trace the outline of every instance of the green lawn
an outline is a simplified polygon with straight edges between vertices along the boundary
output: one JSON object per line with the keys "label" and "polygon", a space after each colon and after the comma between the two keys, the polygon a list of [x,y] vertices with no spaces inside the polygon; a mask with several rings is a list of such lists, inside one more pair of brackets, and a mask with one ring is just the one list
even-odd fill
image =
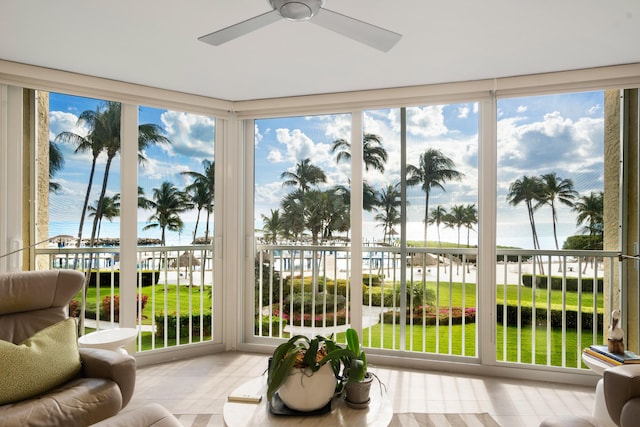
{"label": "green lawn", "polygon": [[[364,329],[362,339],[364,346],[368,347],[463,356],[462,350],[463,344],[462,335],[463,325],[452,325],[450,333],[446,324],[439,327],[438,349],[436,349],[436,326],[428,326],[423,329],[422,325],[406,326],[406,340],[405,347],[400,348],[400,325],[385,325],[377,324],[370,328]],[[591,333],[583,334],[579,349],[577,345],[578,334],[574,331],[566,331],[566,350],[563,363],[563,354],[559,351],[562,347],[563,338],[561,330],[552,330],[547,343],[548,335],[546,329],[536,327],[535,354],[535,364],[544,365],[586,368],[579,357],[583,348],[593,343]],[[507,350],[505,359],[503,352],[503,335],[504,329],[501,325],[497,325],[496,361],[518,362],[518,341],[517,329],[513,327],[507,328]],[[532,364],[532,341],[533,331],[531,327],[522,327],[520,341],[520,363]],[[472,357],[476,356],[475,342],[476,324],[466,324],[464,328],[464,356]],[[344,342],[345,338],[343,332],[336,335],[337,342]],[[550,350],[550,356],[547,360],[547,350]],[[451,335],[451,349],[448,347]],[[597,340],[602,341],[602,334]]]}
{"label": "green lawn", "polygon": [[[401,350],[456,355],[463,355],[463,325],[453,325],[450,331],[446,324],[440,325],[437,338],[438,348],[436,348],[436,326],[423,326],[419,323],[406,327],[406,346]],[[166,291],[163,286],[158,285],[154,287],[146,287],[142,289],[143,294],[148,296],[148,301],[143,314],[143,324],[151,325],[154,300],[156,314],[163,314],[165,309],[170,313],[176,312],[179,303],[180,312],[188,312],[190,301],[194,312],[200,313],[201,292],[199,287],[168,285]],[[563,366],[563,355],[558,351],[563,341],[562,332],[554,328],[548,337],[546,328],[537,326],[535,344],[535,364]],[[476,284],[452,283],[450,291],[448,283],[440,283],[438,302],[440,306],[462,306],[469,307],[476,307]],[[368,347],[400,350],[400,326],[378,324],[363,331],[363,344]],[[507,327],[507,354],[503,357],[503,325],[497,324],[497,345],[496,352],[498,361],[518,362],[518,344],[517,327]],[[518,305],[518,290],[520,290],[520,305],[531,307],[534,294],[530,288],[507,285],[506,290],[506,299],[509,305]],[[576,367],[579,359],[578,337],[576,331],[567,331],[565,342],[567,343],[564,366]],[[520,348],[520,363],[532,363],[532,326],[521,327]],[[464,356],[476,357],[475,339],[476,323],[464,325]],[[581,312],[592,314],[593,294],[583,292]],[[578,296],[576,292],[567,292],[566,297],[566,306],[568,310],[578,310]],[[548,294],[546,289],[536,290],[535,298],[537,307],[546,308]],[[562,308],[562,292],[552,290],[550,294],[552,308]],[[91,288],[87,290],[88,309],[95,308],[96,288]],[[206,313],[212,308],[209,288],[205,288],[203,304]],[[143,349],[150,349],[152,345],[151,333],[142,333]],[[580,348],[592,344],[592,334],[588,331],[581,337]],[[497,285],[497,304],[503,304],[505,285]],[[100,300],[111,293],[111,288],[100,288]],[[155,347],[164,347],[164,341],[156,338]],[[169,345],[175,345],[175,339],[169,339]],[[338,333],[337,340],[341,341],[345,338]],[[550,349],[550,357],[547,361],[547,349]],[[435,282],[426,285],[435,288]],[[597,295],[600,302],[602,295]]]}
{"label": "green lawn", "polygon": [[[444,306],[463,306],[463,294],[464,296],[464,307],[476,307],[476,284],[472,283],[463,284],[458,282],[452,282],[450,291],[448,282],[440,282],[439,286],[438,303],[435,305]],[[505,300],[504,293],[506,287],[506,300],[509,305],[518,305],[518,291],[520,291],[520,305],[531,308],[534,294],[533,289],[522,286],[510,285],[496,285],[496,294],[497,304],[503,304]],[[583,292],[581,296],[581,311],[584,313],[593,313],[593,294]],[[546,308],[548,300],[548,291],[545,289],[536,289],[535,295],[536,307],[541,308]],[[550,290],[551,309],[561,309],[563,296],[562,291],[556,290]],[[568,310],[578,310],[578,292],[566,292],[566,300],[565,305]],[[436,290],[436,282],[427,282],[427,287]],[[602,294],[598,292],[597,296],[599,305],[602,305]],[[602,313],[602,307],[599,307],[597,312]],[[385,288],[391,289],[390,285],[386,284]]]}

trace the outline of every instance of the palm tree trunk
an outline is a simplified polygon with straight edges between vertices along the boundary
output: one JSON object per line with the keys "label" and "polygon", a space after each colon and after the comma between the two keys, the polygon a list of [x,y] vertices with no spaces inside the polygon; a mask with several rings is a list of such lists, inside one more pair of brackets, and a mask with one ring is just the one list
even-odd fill
{"label": "palm tree trunk", "polygon": [[205,241],[208,242],[209,240],[209,233],[210,215],[210,211],[211,210],[207,209],[206,221],[205,234]]}
{"label": "palm tree trunk", "polygon": [[201,209],[198,209],[197,217],[195,227],[194,226],[193,242],[191,243],[195,243],[197,236],[197,231],[199,223],[201,211]]}
{"label": "palm tree trunk", "polygon": [[[534,212],[530,202],[527,202],[528,213],[531,227],[533,240],[534,250],[539,250],[540,246],[535,225]],[[538,257],[540,267],[540,271],[543,276],[544,274],[544,268],[541,257]]]}
{"label": "palm tree trunk", "polygon": [[[553,228],[554,238],[556,250],[559,250],[559,246],[557,236],[557,216],[555,208],[556,207],[552,204],[551,206],[552,210],[552,218]],[[558,272],[562,272],[562,257],[558,256]]]}
{"label": "palm tree trunk", "polygon": [[[92,184],[93,179],[95,172],[96,161],[97,157],[93,157],[90,173],[87,189],[81,214],[78,233],[77,248],[81,248],[82,238],[83,226],[89,201]],[[79,253],[76,253],[74,261],[74,270],[77,266],[77,264]]]}

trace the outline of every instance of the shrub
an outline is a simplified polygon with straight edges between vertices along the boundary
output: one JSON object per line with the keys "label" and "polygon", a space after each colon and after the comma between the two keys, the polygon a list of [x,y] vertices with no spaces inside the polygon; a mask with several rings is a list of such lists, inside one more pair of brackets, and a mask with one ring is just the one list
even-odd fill
{"label": "shrub", "polygon": [[[578,277],[566,277],[566,291],[577,292],[579,284]],[[593,278],[584,277],[581,278],[582,290],[584,292],[593,292]],[[562,276],[551,276],[551,290],[562,290]],[[536,287],[542,289],[547,289],[548,276],[544,275],[536,275]],[[532,286],[533,278],[532,274],[522,274],[522,281],[524,286],[531,288]],[[603,292],[603,279],[598,277],[597,286],[597,292]]]}
{"label": "shrub", "polygon": [[381,286],[384,280],[384,275],[372,274],[366,274],[366,273],[362,275],[363,284],[369,286]]}
{"label": "shrub", "polygon": [[294,313],[299,313],[303,311],[306,313],[322,313],[326,303],[326,310],[333,312],[336,305],[338,311],[346,307],[346,298],[339,295],[335,298],[333,294],[318,294],[314,295],[310,293],[303,296],[299,294],[289,295],[285,301],[283,307],[283,311],[288,314],[292,314],[289,312],[292,308]]}
{"label": "shrub", "polygon": [[68,313],[69,317],[73,317],[75,318],[79,317],[80,313],[80,304],[77,300],[73,299],[69,302]]}
{"label": "shrub", "polygon": [[[255,268],[255,296],[256,308],[259,312],[260,307],[269,305],[270,301],[269,289],[271,284],[272,293],[271,296],[273,302],[278,301],[280,288],[280,273],[276,270],[270,271],[270,267],[269,263],[262,263],[262,270],[260,270],[260,264],[256,259]],[[260,271],[262,272],[262,282],[263,286],[262,301],[258,301],[260,296],[259,292],[260,278]]]}
{"label": "shrub", "polygon": [[[194,313],[190,316],[187,314],[181,314],[179,320],[180,338],[189,338],[189,332],[190,320],[191,322],[192,338],[199,338],[201,327],[199,313]],[[177,330],[178,316],[174,313],[167,315],[167,339],[175,339]],[[159,314],[155,316],[156,337],[160,338],[164,338],[165,334],[164,323],[165,319],[163,314]],[[212,316],[209,312],[203,315],[202,325],[203,335],[208,337],[212,335],[211,326],[211,322]]]}
{"label": "shrub", "polygon": [[[101,317],[106,319],[110,319],[111,311],[111,296],[106,296],[102,299],[100,313]],[[136,294],[136,313],[137,319],[140,319],[141,314],[144,310],[146,306],[148,299],[148,295],[142,295]],[[119,295],[114,295],[113,302],[114,307],[113,308],[114,320],[113,318],[114,323],[119,321]]]}
{"label": "shrub", "polygon": [[[431,305],[415,307],[414,309],[407,309],[406,315],[407,321],[411,320],[415,323],[422,323],[423,319],[427,325],[435,325],[438,318],[440,324],[448,324],[450,315],[452,324],[462,324],[463,317],[466,323],[475,323],[476,315],[476,309],[472,307],[467,308],[463,311],[462,307],[441,307],[437,308]],[[395,317],[395,323],[399,323],[400,319],[400,312],[394,310],[390,310],[381,314],[381,321],[387,324],[393,323]]]}
{"label": "shrub", "polygon": [[282,322],[282,328],[286,327],[287,323],[288,323],[286,319],[276,316],[271,316],[271,323],[269,320],[269,316],[261,316],[256,318],[254,332],[255,336],[259,334],[259,324],[262,323],[262,336],[269,336],[269,327],[275,333],[279,332],[280,325],[281,320]]}
{"label": "shrub", "polygon": [[[506,305],[507,326],[517,326],[518,314],[518,307],[515,305]],[[565,310],[566,318],[566,325],[567,329],[576,329],[578,324],[578,312],[573,310]],[[520,312],[521,325],[527,326],[532,324],[532,307],[522,306]],[[550,314],[551,328],[562,328],[562,310],[552,309]],[[593,326],[593,315],[590,313],[580,313],[581,323],[582,330],[592,330]],[[536,316],[536,325],[546,325],[547,321],[547,312],[546,308],[536,308],[535,314]],[[502,305],[498,305],[496,314],[497,323],[503,323],[505,313]],[[603,313],[597,313],[597,323],[598,330],[603,330]]]}
{"label": "shrub", "polygon": [[333,306],[327,308],[326,314],[323,313],[322,308],[320,311],[316,311],[314,316],[312,312],[305,312],[303,316],[299,310],[291,314],[284,312],[278,304],[274,304],[272,308],[273,315],[284,318],[289,324],[297,326],[320,326],[324,324],[329,325],[343,325],[348,323],[347,312],[346,307],[340,309],[336,312],[333,311]]}
{"label": "shrub", "polygon": [[[101,287],[110,286],[112,277],[112,271],[108,270],[99,270],[101,271],[92,270],[87,287],[96,287],[96,275],[99,274],[100,283]],[[141,283],[142,287],[150,286],[158,282],[160,275],[160,271],[142,270],[141,275]],[[119,270],[115,270],[113,273],[113,281],[115,287],[119,287]]]}

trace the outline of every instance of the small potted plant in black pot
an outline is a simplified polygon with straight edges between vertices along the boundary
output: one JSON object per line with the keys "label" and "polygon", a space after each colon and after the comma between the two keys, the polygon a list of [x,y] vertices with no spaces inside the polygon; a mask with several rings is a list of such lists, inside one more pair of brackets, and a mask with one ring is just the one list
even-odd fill
{"label": "small potted plant in black pot", "polygon": [[370,399],[370,389],[374,376],[368,370],[367,360],[366,355],[361,346],[357,331],[351,328],[346,331],[347,351],[342,353],[341,361],[343,365],[342,381],[344,388],[345,402],[350,408],[363,409],[369,406]]}

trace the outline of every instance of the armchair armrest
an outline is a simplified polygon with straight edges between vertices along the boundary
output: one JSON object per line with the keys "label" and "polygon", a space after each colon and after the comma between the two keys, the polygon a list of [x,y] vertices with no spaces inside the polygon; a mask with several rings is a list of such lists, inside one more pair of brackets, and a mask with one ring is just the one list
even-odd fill
{"label": "armchair armrest", "polygon": [[[619,425],[626,425],[621,423],[621,419],[625,405],[631,400],[636,398],[640,398],[640,365],[628,364],[630,365],[622,365],[609,368],[604,371],[604,392],[607,409],[613,422]],[[624,412],[630,412],[631,408],[624,409]],[[634,400],[633,405],[640,403]],[[632,421],[638,422],[637,418]]]}
{"label": "armchair armrest", "polygon": [[117,383],[121,391],[122,397],[122,409],[128,404],[133,394],[135,385],[136,371],[136,364],[133,356],[114,351],[101,349],[85,348],[80,348],[79,351],[82,363],[82,367],[81,376],[88,378],[101,378],[110,379]]}

